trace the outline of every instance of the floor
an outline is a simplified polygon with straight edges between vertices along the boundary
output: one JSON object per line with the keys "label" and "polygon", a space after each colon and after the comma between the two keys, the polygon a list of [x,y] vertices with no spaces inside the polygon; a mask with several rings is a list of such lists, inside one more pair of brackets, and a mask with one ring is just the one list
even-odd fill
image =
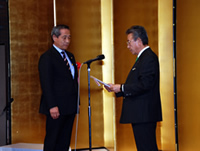
{"label": "floor", "polygon": [[[109,150],[103,147],[99,147],[101,148],[91,148],[91,151],[109,151]],[[90,149],[88,148],[86,149],[75,149],[77,150],[72,149],[72,151],[90,151]]]}

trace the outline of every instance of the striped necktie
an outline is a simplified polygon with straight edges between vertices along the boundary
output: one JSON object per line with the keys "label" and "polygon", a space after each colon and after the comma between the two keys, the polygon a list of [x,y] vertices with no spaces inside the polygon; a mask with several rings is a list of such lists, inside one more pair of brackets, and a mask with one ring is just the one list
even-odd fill
{"label": "striped necktie", "polygon": [[69,63],[67,59],[64,51],[61,52],[63,56],[62,56],[66,65],[70,71],[70,68]]}

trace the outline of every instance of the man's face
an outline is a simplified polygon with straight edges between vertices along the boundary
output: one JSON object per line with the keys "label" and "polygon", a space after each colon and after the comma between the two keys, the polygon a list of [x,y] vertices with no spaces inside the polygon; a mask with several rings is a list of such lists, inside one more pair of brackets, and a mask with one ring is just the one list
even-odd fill
{"label": "man's face", "polygon": [[127,47],[131,52],[133,55],[137,55],[138,53],[138,39],[135,41],[134,41],[132,33],[131,33],[127,35]]}
{"label": "man's face", "polygon": [[71,37],[70,32],[70,30],[66,29],[60,29],[60,31],[61,35],[58,37],[57,38],[54,34],[53,36],[54,44],[59,48],[63,50],[67,50],[68,46],[69,46]]}

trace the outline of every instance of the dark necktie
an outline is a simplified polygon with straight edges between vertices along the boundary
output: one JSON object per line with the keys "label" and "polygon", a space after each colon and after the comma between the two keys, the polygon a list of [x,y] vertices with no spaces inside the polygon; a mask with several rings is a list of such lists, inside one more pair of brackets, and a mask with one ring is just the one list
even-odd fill
{"label": "dark necktie", "polygon": [[70,70],[70,68],[69,63],[65,55],[65,52],[62,51],[61,53],[62,53],[64,61],[69,70]]}
{"label": "dark necktie", "polygon": [[63,56],[64,61],[67,67],[70,71],[73,78],[74,78],[75,70],[72,63],[71,64],[70,59],[68,62],[68,59],[67,59],[64,51],[61,52],[61,53]]}

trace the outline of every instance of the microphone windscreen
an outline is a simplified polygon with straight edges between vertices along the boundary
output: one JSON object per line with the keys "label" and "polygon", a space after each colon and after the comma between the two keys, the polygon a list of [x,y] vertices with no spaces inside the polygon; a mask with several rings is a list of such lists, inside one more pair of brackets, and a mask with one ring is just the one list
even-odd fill
{"label": "microphone windscreen", "polygon": [[103,54],[98,56],[99,60],[101,60],[105,58],[105,56]]}

